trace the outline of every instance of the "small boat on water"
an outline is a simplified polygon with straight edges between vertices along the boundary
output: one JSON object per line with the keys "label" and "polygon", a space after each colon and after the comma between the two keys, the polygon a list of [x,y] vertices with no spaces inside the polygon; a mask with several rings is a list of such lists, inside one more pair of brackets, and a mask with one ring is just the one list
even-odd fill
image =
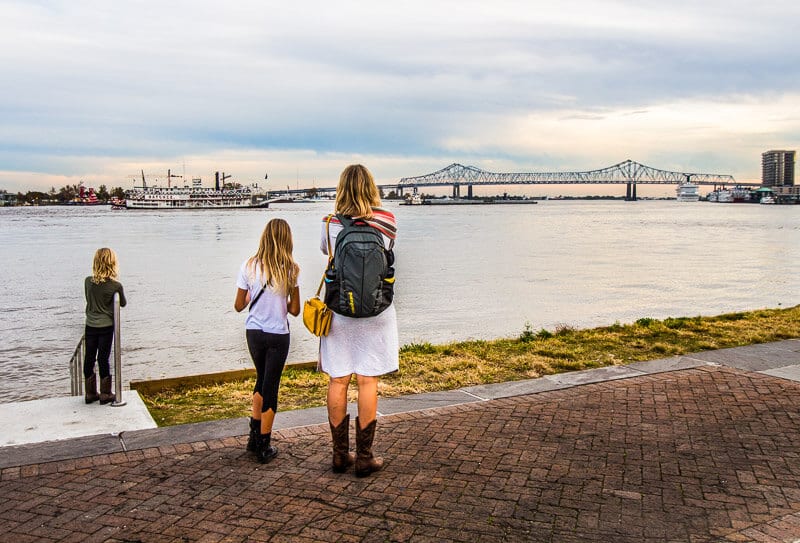
{"label": "small boat on water", "polygon": [[683,202],[697,202],[700,198],[698,185],[690,182],[679,184],[676,190],[677,194],[676,201]]}
{"label": "small boat on water", "polygon": [[421,205],[425,203],[421,196],[417,193],[415,193],[404,200],[400,205]]}
{"label": "small boat on water", "polygon": [[777,203],[775,197],[771,194],[764,194],[766,195],[762,196],[759,202],[760,204],[771,205],[775,204]]}
{"label": "small boat on water", "polygon": [[83,182],[81,181],[78,188],[79,194],[68,204],[75,205],[101,205],[105,203],[99,200],[95,192],[93,187],[86,188]]}

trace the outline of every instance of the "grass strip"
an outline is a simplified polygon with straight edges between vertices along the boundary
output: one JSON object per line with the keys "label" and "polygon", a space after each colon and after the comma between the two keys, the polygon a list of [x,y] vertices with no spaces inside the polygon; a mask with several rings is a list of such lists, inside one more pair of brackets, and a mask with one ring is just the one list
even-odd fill
{"label": "grass strip", "polygon": [[[380,378],[378,395],[385,397],[456,389],[460,387],[541,377],[545,375],[663,358],[695,352],[748,345],[800,337],[800,305],[786,309],[768,309],[706,317],[699,316],[663,319],[642,318],[631,324],[582,329],[561,325],[552,330],[533,330],[527,324],[519,337],[487,341],[477,340],[438,345],[424,343],[405,345],[400,349],[400,371]],[[177,387],[141,396],[157,424],[163,426],[249,416],[254,378],[200,386]],[[283,373],[278,407],[282,410],[300,409],[325,405],[328,376],[313,370],[288,368]],[[355,401],[356,391],[353,385],[350,400]]]}

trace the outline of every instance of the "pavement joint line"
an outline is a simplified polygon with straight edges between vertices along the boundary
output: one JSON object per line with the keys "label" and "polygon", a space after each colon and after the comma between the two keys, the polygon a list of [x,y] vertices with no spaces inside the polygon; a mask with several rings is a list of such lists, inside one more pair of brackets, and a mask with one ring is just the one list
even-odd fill
{"label": "pavement joint line", "polygon": [[470,396],[476,398],[481,401],[488,401],[491,399],[482,397],[467,391],[463,389],[458,389],[458,391]]}

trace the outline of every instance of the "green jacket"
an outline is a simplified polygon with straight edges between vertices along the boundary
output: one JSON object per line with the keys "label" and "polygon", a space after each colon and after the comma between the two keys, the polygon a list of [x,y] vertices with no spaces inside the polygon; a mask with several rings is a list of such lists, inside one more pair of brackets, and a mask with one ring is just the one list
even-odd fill
{"label": "green jacket", "polygon": [[125,307],[127,302],[124,293],[122,284],[116,280],[110,279],[98,284],[92,283],[92,277],[90,276],[85,278],[86,316],[86,325],[91,327],[98,328],[113,326],[114,322],[113,317],[113,297],[115,293],[119,293],[120,306]]}

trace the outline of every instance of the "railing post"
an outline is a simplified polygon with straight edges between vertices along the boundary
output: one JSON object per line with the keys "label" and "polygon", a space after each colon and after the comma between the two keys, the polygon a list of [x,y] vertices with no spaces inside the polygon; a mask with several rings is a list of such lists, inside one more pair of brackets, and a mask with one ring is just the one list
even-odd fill
{"label": "railing post", "polygon": [[83,354],[85,338],[86,337],[82,336],[74,352],[70,361],[71,396],[79,396],[83,394]]}
{"label": "railing post", "polygon": [[114,300],[114,363],[115,367],[114,372],[116,386],[115,389],[115,401],[111,403],[112,408],[126,405],[126,403],[122,398],[122,386],[121,359],[120,306],[119,296],[115,293]]}

